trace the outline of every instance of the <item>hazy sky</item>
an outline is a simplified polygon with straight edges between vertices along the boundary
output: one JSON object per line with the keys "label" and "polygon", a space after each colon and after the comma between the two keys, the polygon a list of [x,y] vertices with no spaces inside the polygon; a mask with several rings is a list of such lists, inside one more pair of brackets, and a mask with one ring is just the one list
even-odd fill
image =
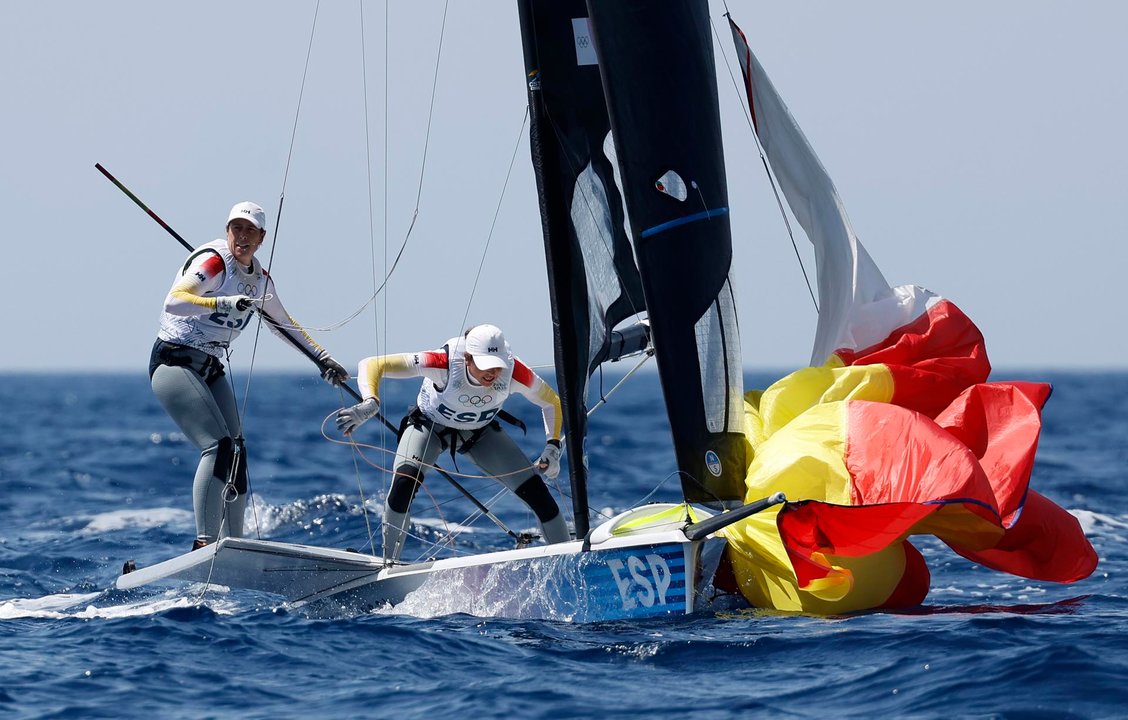
{"label": "hazy sky", "polygon": [[[533,365],[551,363],[551,332],[539,218],[524,121],[525,85],[515,2],[453,0],[449,5],[424,171],[424,141],[443,12],[440,2],[365,3],[363,61],[359,1],[321,3],[296,130],[295,121],[315,2],[1,1],[0,6],[0,233],[6,265],[1,292],[7,319],[0,370],[129,370],[144,374],[163,296],[186,251],[93,168],[99,161],[194,246],[221,236],[230,205],[252,199],[267,208],[270,235],[258,257],[269,262],[288,310],[351,370],[365,354],[433,348],[467,324],[490,321],[504,327],[516,352]],[[921,284],[956,301],[984,331],[994,367],[1128,367],[1123,278],[1128,268],[1128,82],[1128,4],[1119,1],[775,2],[730,0],[729,6],[836,183],[857,232],[890,282]],[[735,63],[718,4],[713,20],[724,41],[719,58],[744,362],[754,368],[794,368],[807,362],[815,315],[724,62]],[[235,363],[263,368],[307,369],[308,362],[270,335],[257,344],[245,334],[235,345]],[[336,327],[367,301],[411,223],[418,193],[418,219],[387,295],[345,325]],[[517,162],[502,192],[514,148]]]}

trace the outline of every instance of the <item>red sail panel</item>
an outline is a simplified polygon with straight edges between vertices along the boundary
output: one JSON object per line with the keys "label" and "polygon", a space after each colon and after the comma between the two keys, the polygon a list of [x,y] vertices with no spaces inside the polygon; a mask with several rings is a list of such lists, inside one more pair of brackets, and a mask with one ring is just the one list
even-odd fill
{"label": "red sail panel", "polygon": [[779,513],[777,523],[801,588],[832,575],[835,569],[820,558],[829,555],[853,557],[877,552],[914,534],[934,534],[963,556],[997,570],[1039,580],[1072,581],[1088,576],[1096,566],[1096,555],[1077,521],[1068,512],[1028,488],[1040,423],[1038,414],[1048,390],[1035,384],[999,384],[969,388],[940,418],[947,423],[956,418],[968,419],[968,424],[945,427],[920,414],[892,405],[859,401],[848,403],[845,462],[852,485],[854,507],[814,501],[791,504]]}
{"label": "red sail panel", "polygon": [[907,325],[890,329],[882,341],[873,346],[859,350],[844,348],[836,349],[835,354],[845,366],[883,364],[888,367],[894,382],[894,392],[891,402],[933,416],[948,405],[965,387],[987,380],[990,369],[983,336],[973,322],[952,302],[941,299]]}

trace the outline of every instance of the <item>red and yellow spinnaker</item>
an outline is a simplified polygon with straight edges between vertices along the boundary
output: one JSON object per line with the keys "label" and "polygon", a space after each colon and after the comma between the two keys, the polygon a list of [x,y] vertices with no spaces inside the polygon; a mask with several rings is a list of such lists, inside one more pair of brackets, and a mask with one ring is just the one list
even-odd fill
{"label": "red and yellow spinnaker", "polygon": [[782,490],[792,502],[728,527],[729,553],[739,590],[756,606],[824,614],[916,605],[927,595],[930,576],[922,557],[907,538],[915,533],[936,535],[962,556],[991,568],[1038,580],[1071,582],[1088,576],[1096,566],[1096,554],[1072,515],[1028,487],[1041,425],[1040,412],[1051,391],[1044,383],[984,383],[989,368],[981,337],[975,327],[951,302],[940,300],[910,324],[897,329],[875,349],[836,352],[825,366],[798,370],[761,392],[746,395],[746,430],[752,458],[746,481],[748,501]]}

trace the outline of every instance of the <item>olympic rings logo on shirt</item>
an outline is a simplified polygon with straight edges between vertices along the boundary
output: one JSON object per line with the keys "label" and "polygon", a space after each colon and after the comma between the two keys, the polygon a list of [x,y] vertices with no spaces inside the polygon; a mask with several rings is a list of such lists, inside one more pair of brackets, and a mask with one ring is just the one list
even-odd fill
{"label": "olympic rings logo on shirt", "polygon": [[257,284],[251,284],[243,282],[238,282],[238,293],[244,295],[251,297],[257,297],[259,293],[259,289]]}
{"label": "olympic rings logo on shirt", "polygon": [[477,396],[479,395],[472,396],[464,394],[458,398],[460,403],[469,404],[473,406],[480,406],[484,404],[487,404],[493,401],[493,395]]}

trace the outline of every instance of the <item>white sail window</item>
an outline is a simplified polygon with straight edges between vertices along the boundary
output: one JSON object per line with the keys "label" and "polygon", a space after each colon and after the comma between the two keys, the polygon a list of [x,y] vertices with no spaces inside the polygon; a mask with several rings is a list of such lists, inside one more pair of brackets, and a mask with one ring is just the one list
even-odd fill
{"label": "white sail window", "polygon": [[713,433],[742,430],[743,388],[739,333],[730,273],[717,298],[695,325],[698,359],[701,370],[700,378],[705,412],[706,428]]}
{"label": "white sail window", "polygon": [[687,185],[677,172],[669,170],[660,177],[655,183],[655,187],[658,191],[683,202],[688,198]]}
{"label": "white sail window", "polygon": [[570,215],[582,253],[586,274],[589,302],[588,316],[590,331],[588,365],[603,345],[609,330],[605,323],[607,311],[611,304],[623,294],[619,278],[615,270],[611,248],[612,236],[612,220],[608,205],[608,197],[602,182],[589,163],[578,177],[573,194]]}

